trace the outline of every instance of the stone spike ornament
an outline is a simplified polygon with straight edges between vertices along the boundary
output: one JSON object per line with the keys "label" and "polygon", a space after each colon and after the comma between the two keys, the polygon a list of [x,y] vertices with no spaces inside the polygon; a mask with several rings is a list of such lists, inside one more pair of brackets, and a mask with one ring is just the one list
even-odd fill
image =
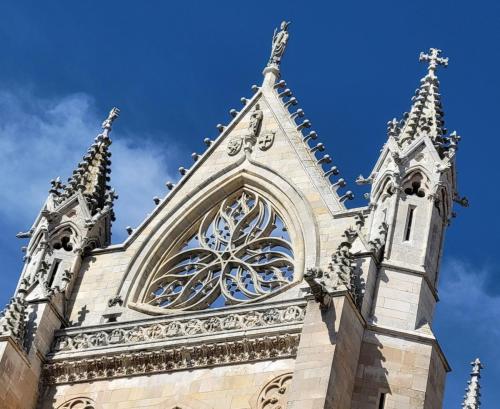
{"label": "stone spike ornament", "polygon": [[441,50],[431,48],[429,53],[420,53],[420,61],[429,63],[427,73],[420,81],[420,87],[416,90],[415,95],[412,99],[412,106],[409,113],[405,113],[402,120],[398,121],[394,119],[388,122],[387,134],[390,139],[395,139],[402,150],[420,136],[427,135],[432,141],[441,156],[444,157],[449,149],[454,149],[456,144],[454,140],[450,136],[446,136],[447,131],[444,125],[444,113],[442,109],[441,98],[439,90],[439,81],[436,75],[436,71],[439,66],[447,67],[449,59],[440,56]]}
{"label": "stone spike ornament", "polygon": [[69,179],[67,185],[62,185],[57,178],[52,183],[52,187],[51,192],[55,200],[56,204],[60,204],[78,192],[81,192],[87,202],[90,212],[93,216],[99,213],[109,211],[111,214],[111,220],[115,220],[112,209],[113,202],[118,197],[114,191],[108,184],[110,179],[109,175],[111,172],[111,153],[108,149],[112,142],[109,135],[111,131],[113,123],[118,117],[120,112],[118,108],[112,108],[107,117],[102,124],[102,131],[96,138]]}
{"label": "stone spike ornament", "polygon": [[470,376],[471,378],[466,389],[466,393],[464,396],[464,400],[462,404],[463,409],[480,409],[480,385],[479,381],[481,376],[480,377],[480,372],[484,367],[478,357],[471,363],[472,369]]}

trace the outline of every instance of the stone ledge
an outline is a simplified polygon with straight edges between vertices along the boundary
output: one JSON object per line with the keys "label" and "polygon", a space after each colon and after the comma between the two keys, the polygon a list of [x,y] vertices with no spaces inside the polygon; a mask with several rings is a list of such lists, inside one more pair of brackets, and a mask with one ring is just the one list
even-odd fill
{"label": "stone ledge", "polygon": [[246,310],[213,311],[209,314],[194,314],[186,316],[178,316],[174,318],[167,317],[146,321],[121,323],[117,324],[61,330],[57,332],[52,350],[48,357],[55,359],[76,354],[81,355],[87,353],[105,353],[125,347],[129,349],[142,349],[146,346],[152,349],[174,342],[183,343],[195,341],[212,342],[225,337],[241,338],[254,332],[280,333],[300,331],[305,316],[305,301],[300,302],[258,306]]}
{"label": "stone ledge", "polygon": [[149,374],[199,368],[295,357],[300,339],[300,334],[284,334],[271,337],[250,338],[209,344],[203,344],[189,347],[167,348],[146,352],[124,353],[117,355],[107,355],[86,359],[79,359],[50,362],[44,365],[44,381],[49,384],[58,384],[84,382],[95,380],[145,375]]}

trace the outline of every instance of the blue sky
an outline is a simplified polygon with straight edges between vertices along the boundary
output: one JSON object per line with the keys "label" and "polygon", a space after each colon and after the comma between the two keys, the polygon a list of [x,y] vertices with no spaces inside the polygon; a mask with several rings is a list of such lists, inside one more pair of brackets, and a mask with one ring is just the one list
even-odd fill
{"label": "blue sky", "polygon": [[500,351],[497,347],[500,340],[500,288],[498,255],[500,217],[496,207],[499,198],[497,158],[500,146],[496,120],[499,112],[500,70],[500,3],[492,1],[404,1],[304,2],[292,1],[215,2],[109,1],[61,2],[49,1],[3,2],[0,6],[0,188],[0,261],[0,303],[8,302],[22,266],[22,242],[14,237],[17,232],[29,228],[49,190],[49,180],[60,174],[66,178],[93,139],[111,106],[119,106],[122,112],[113,132],[113,184],[120,195],[113,238],[116,243],[124,238],[126,225],[136,226],[153,207],[152,197],[165,195],[164,181],[178,179],[176,168],[191,164],[190,152],[203,150],[203,138],[217,135],[215,124],[229,122],[228,109],[240,107],[240,97],[251,95],[250,85],[261,82],[261,72],[268,57],[272,32],[282,19],[292,20],[290,42],[282,66],[282,73],[357,198],[350,206],[364,205],[363,189],[353,183],[358,174],[368,175],[386,138],[386,122],[408,110],[411,97],[426,69],[418,60],[418,53],[433,47],[441,48],[450,59],[449,67],[439,71],[447,127],[463,136],[457,158],[460,193],[469,197],[472,207],[459,210],[448,231],[439,292],[440,298],[433,327],[454,370],[447,378],[445,409],[458,408],[469,372],[468,362],[479,355],[486,365],[483,375],[483,409],[493,409],[500,398]]}

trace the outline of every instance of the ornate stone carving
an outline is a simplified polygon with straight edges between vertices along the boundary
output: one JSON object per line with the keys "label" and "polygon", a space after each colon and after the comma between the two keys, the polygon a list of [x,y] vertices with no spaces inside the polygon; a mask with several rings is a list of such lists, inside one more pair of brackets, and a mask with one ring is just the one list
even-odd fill
{"label": "ornate stone carving", "polygon": [[143,302],[167,310],[198,310],[208,308],[214,308],[253,301],[269,295],[283,288],[293,280],[294,265],[292,248],[284,222],[275,209],[269,202],[255,192],[245,189],[226,199],[206,214],[181,241],[182,247],[166,260],[160,262],[146,291]]}
{"label": "ornate stone carving", "polygon": [[70,400],[64,403],[57,408],[58,409],[95,409],[95,403],[92,399],[85,397],[78,397]]}
{"label": "ornate stone carving", "polygon": [[275,29],[273,36],[272,45],[271,55],[267,66],[279,66],[281,62],[282,57],[285,51],[289,37],[288,28],[290,22],[283,21],[280,26],[280,30]]}
{"label": "ornate stone carving", "polygon": [[108,305],[110,308],[117,305],[122,306],[123,304],[123,300],[121,296],[120,295],[116,295],[115,297],[109,299],[108,301]]}
{"label": "ornate stone carving", "polygon": [[27,305],[26,298],[27,289],[29,284],[26,279],[23,279],[15,297],[14,296],[0,315],[0,336],[10,336],[19,343],[23,347],[26,328],[25,326],[26,310]]}
{"label": "ornate stone carving", "polygon": [[325,309],[329,307],[332,293],[339,290],[346,290],[350,293],[354,300],[355,304],[359,306],[360,291],[356,279],[353,261],[353,257],[350,251],[353,241],[358,233],[349,229],[344,233],[347,240],[341,243],[333,255],[327,271],[316,268],[311,268],[306,271],[304,278],[310,287],[313,294],[317,302],[321,303],[321,308]]}
{"label": "ornate stone carving", "polygon": [[243,141],[241,137],[239,136],[233,136],[228,142],[227,149],[228,155],[233,156],[240,152],[241,149],[243,145]]}
{"label": "ornate stone carving", "polygon": [[231,342],[223,342],[186,347],[168,348],[145,352],[144,351],[117,355],[108,355],[75,360],[53,361],[44,365],[44,377],[49,384],[70,383],[85,381],[172,371],[203,367],[217,366],[235,363],[252,362],[262,360],[295,357],[300,338],[300,334],[285,334],[271,337],[247,338]]}
{"label": "ornate stone carving", "polygon": [[253,328],[263,328],[280,324],[286,324],[303,323],[305,310],[303,305],[293,305],[236,313],[231,313],[201,318],[188,318],[151,324],[137,325],[128,325],[123,327],[72,334],[64,332],[56,336],[54,343],[53,352],[83,351],[103,347],[162,341],[190,336],[198,334],[213,334],[222,333],[233,330],[247,330]]}
{"label": "ornate stone carving", "polygon": [[250,115],[250,120],[248,128],[248,133],[249,137],[254,141],[255,144],[255,139],[259,134],[262,123],[263,117],[263,112],[260,108],[260,104],[256,104],[256,105],[254,109]]}
{"label": "ornate stone carving", "polygon": [[383,249],[386,242],[388,231],[388,224],[384,222],[382,222],[379,227],[378,230],[378,235],[373,239],[368,242],[371,251],[377,256],[379,256],[382,249]]}
{"label": "ornate stone carving", "polygon": [[266,384],[259,395],[257,403],[257,409],[283,409],[287,407],[287,403],[286,399],[287,395],[287,390],[292,380],[292,372],[289,372],[276,377]]}
{"label": "ornate stone carving", "polygon": [[265,134],[261,135],[257,138],[257,144],[258,148],[262,151],[266,151],[267,150],[273,145],[275,137],[275,132]]}

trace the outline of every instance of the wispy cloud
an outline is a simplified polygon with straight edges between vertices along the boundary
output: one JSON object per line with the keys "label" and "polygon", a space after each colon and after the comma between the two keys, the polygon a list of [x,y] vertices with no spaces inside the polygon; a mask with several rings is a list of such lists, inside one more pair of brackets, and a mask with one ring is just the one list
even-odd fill
{"label": "wispy cloud", "polygon": [[[65,179],[69,175],[92,141],[100,130],[100,125],[107,113],[104,112],[97,116],[93,99],[85,94],[74,94],[55,99],[40,98],[27,91],[2,90],[0,94],[0,175],[0,199],[2,203],[0,210],[0,218],[19,224],[19,228],[28,228],[46,198],[49,187],[49,180],[59,175]],[[122,130],[126,127],[120,120],[112,134],[112,184],[120,196],[116,204],[117,221],[113,229],[115,242],[124,239],[124,226],[129,225],[138,225],[153,206],[151,198],[155,195],[161,196],[165,193],[164,182],[169,179],[167,165],[175,155],[175,147],[163,150],[153,141],[159,137],[143,135],[139,138]]]}
{"label": "wispy cloud", "polygon": [[441,302],[438,307],[440,314],[450,321],[454,321],[465,327],[474,328],[475,335],[484,334],[490,338],[495,336],[497,343],[500,336],[500,329],[497,324],[500,320],[500,297],[489,291],[489,284],[491,277],[496,275],[495,269],[490,266],[455,258],[446,260],[442,269],[442,282],[440,286]]}

